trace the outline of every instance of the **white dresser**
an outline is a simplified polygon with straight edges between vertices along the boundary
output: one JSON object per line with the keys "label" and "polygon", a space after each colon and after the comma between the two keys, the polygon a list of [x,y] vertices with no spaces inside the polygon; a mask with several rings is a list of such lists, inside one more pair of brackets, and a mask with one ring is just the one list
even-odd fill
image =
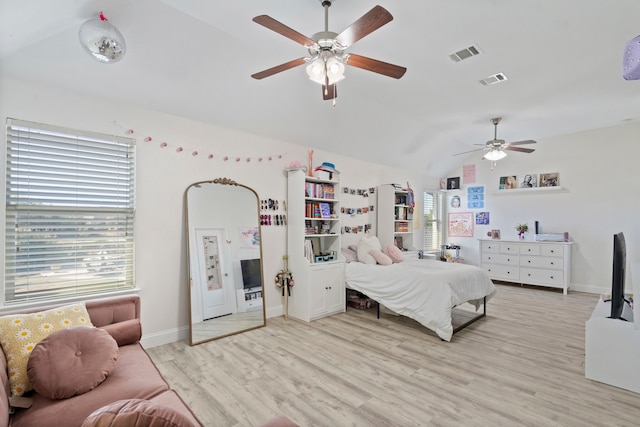
{"label": "white dresser", "polygon": [[562,288],[565,295],[567,293],[571,280],[571,258],[572,242],[542,242],[515,240],[496,240],[480,239],[480,254],[481,266],[491,279],[549,287]]}

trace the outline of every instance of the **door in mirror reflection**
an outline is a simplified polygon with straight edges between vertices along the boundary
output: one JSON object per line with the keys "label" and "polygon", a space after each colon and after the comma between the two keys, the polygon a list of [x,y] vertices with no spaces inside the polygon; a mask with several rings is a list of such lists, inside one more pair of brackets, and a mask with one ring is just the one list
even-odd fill
{"label": "door in mirror reflection", "polygon": [[259,202],[257,194],[250,188],[225,178],[221,178],[212,181],[200,182],[190,185],[185,192],[187,246],[189,283],[190,321],[190,344],[195,344],[253,329],[266,325],[263,297],[264,293],[259,216]]}

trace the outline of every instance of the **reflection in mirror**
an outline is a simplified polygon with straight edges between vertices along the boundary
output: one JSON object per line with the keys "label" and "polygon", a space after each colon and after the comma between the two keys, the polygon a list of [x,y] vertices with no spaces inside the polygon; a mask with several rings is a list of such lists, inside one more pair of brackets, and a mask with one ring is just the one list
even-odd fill
{"label": "reflection in mirror", "polygon": [[219,179],[195,183],[189,186],[185,192],[187,251],[187,262],[190,288],[190,344],[192,345],[267,325],[263,300],[264,289],[259,218],[259,200],[254,190],[226,178]]}

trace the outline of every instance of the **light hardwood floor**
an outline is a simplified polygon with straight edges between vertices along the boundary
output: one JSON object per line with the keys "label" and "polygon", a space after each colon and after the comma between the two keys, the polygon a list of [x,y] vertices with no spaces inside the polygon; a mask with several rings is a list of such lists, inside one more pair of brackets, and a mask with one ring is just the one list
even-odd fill
{"label": "light hardwood floor", "polygon": [[281,317],[269,319],[266,327],[192,347],[181,341],[149,349],[149,353],[169,383],[182,397],[206,426],[257,426],[276,414],[284,414],[304,426],[640,426],[640,395],[586,379],[584,375],[584,325],[597,301],[596,295],[571,292],[566,296],[554,290],[497,284],[498,293],[488,304],[488,316],[455,335],[450,343],[441,341],[434,333],[408,318],[385,315],[379,320],[375,318],[375,309],[363,310],[349,309],[345,313],[307,323]]}

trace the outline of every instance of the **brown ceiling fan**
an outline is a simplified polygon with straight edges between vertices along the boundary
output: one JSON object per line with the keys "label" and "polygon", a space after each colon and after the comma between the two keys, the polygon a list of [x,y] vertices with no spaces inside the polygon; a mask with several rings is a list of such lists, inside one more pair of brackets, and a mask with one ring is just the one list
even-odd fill
{"label": "brown ceiling fan", "polygon": [[307,73],[310,79],[322,85],[323,100],[335,100],[337,93],[336,83],[344,78],[344,66],[348,65],[398,79],[405,74],[407,68],[355,54],[348,53],[344,51],[359,40],[391,21],[393,17],[387,10],[377,5],[339,34],[328,30],[328,10],[333,2],[329,0],[320,0],[325,12],[325,29],[309,37],[305,36],[267,15],[254,16],[253,21],[292,40],[308,49],[309,55],[276,66],[254,74],[250,76],[258,80],[307,63]]}
{"label": "brown ceiling fan", "polygon": [[466,154],[472,152],[483,150],[488,152],[482,157],[495,162],[503,158],[507,155],[504,150],[516,151],[526,153],[531,153],[535,151],[534,149],[519,147],[519,145],[523,145],[537,143],[533,140],[526,140],[506,143],[503,139],[497,139],[497,127],[502,118],[500,117],[490,119],[494,126],[494,139],[488,141],[484,144],[473,144],[476,145],[484,145],[484,147],[477,149],[455,154],[456,155]]}

